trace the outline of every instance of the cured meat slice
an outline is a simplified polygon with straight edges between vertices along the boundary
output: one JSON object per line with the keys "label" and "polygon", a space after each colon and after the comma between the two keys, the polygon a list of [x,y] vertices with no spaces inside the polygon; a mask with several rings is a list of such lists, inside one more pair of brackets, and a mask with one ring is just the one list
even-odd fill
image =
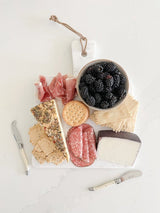
{"label": "cured meat slice", "polygon": [[92,128],[89,124],[84,123],[83,125],[82,123],[82,127],[83,133],[87,128],[91,128],[90,127]]}
{"label": "cured meat slice", "polygon": [[63,87],[63,77],[60,72],[59,74],[58,72],[56,79],[57,80],[54,80],[50,83],[49,88],[50,92],[53,98],[54,97],[60,97],[65,95],[65,89]]}
{"label": "cured meat slice", "polygon": [[62,98],[63,104],[65,104],[74,99],[76,90],[75,87],[76,83],[76,79],[74,78],[66,78],[65,83],[66,89],[65,93],[65,97],[63,100]]}
{"label": "cured meat slice", "polygon": [[72,152],[71,154],[70,152],[70,158],[73,164],[78,167],[85,167],[89,166],[93,164],[95,159],[90,159],[90,161],[88,162],[86,162],[80,159],[75,157]]}
{"label": "cured meat slice", "polygon": [[68,135],[68,139],[69,145],[70,143],[71,150],[75,157],[80,158],[82,158],[82,150],[83,146],[82,137],[82,126],[80,126],[73,129],[75,130],[72,130],[71,128],[70,134]]}
{"label": "cured meat slice", "polygon": [[66,145],[68,145],[68,149],[70,154],[70,158],[73,164],[78,167],[86,167],[91,165],[91,163],[92,165],[95,159],[90,159],[89,162],[86,162],[82,160],[79,158],[75,157],[75,156],[72,151],[69,143]]}
{"label": "cured meat slice", "polygon": [[61,75],[61,73],[58,73],[56,77],[54,77],[49,85],[47,85],[47,82],[45,77],[44,76],[40,76],[39,78],[40,82],[35,84],[36,87],[38,92],[38,98],[41,102],[48,101],[55,98],[61,98],[64,105],[65,104],[74,99],[76,92],[75,86],[76,84],[76,79],[74,78],[68,78],[68,76],[66,75]]}
{"label": "cured meat slice", "polygon": [[47,85],[46,78],[44,76],[40,76],[39,79],[40,79],[40,83],[42,84],[44,92],[45,92],[43,98],[42,97],[41,102],[47,101],[51,99],[51,95]]}
{"label": "cured meat slice", "polygon": [[66,89],[66,80],[68,76],[69,75],[63,75],[63,88]]}
{"label": "cured meat slice", "polygon": [[83,149],[82,156],[82,160],[89,163],[89,151],[88,140],[88,136],[86,132],[84,132],[83,135]]}
{"label": "cured meat slice", "polygon": [[52,91],[54,91],[56,79],[56,77],[54,77],[48,87],[51,95],[53,99],[54,98],[55,98],[52,93]]}
{"label": "cured meat slice", "polygon": [[43,88],[41,81],[40,83],[35,83],[36,88],[37,88],[38,94],[38,98],[41,102],[42,101],[44,96],[45,92]]}
{"label": "cured meat slice", "polygon": [[96,157],[96,140],[94,131],[92,127],[87,127],[89,128],[85,129],[84,133],[87,133],[88,139],[89,153],[90,158],[92,159],[96,159],[97,155]]}
{"label": "cured meat slice", "polygon": [[[70,155],[70,160],[71,158],[72,163],[78,167],[83,167],[90,166],[95,161],[96,157],[96,144],[95,146],[96,140],[94,130],[89,124],[83,124],[77,127],[73,127],[69,130],[67,139],[67,143]],[[77,128],[82,128],[82,143],[83,141],[82,148],[82,155],[81,159],[79,154],[79,157],[76,156],[78,156],[75,152],[76,147],[72,148],[72,147],[75,146],[74,142],[76,141],[72,138],[76,138],[76,136],[72,137],[73,133],[76,135],[79,135],[75,133],[77,132]],[[72,142],[73,144],[71,147]]]}

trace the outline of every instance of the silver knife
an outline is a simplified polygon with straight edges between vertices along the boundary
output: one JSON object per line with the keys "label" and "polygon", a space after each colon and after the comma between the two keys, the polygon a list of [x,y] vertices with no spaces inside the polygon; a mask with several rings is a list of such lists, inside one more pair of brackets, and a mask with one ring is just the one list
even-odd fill
{"label": "silver knife", "polygon": [[15,120],[11,123],[11,127],[13,135],[18,145],[19,150],[23,161],[24,162],[25,170],[25,174],[28,175],[29,173],[29,165],[27,157],[24,151],[22,140],[21,136],[16,126],[16,122]]}
{"label": "silver knife", "polygon": [[138,170],[133,170],[129,171],[120,176],[120,177],[113,180],[107,182],[103,184],[96,186],[87,188],[89,189],[89,191],[93,191],[104,188],[110,185],[115,184],[119,184],[129,179],[138,177],[142,175],[142,172]]}

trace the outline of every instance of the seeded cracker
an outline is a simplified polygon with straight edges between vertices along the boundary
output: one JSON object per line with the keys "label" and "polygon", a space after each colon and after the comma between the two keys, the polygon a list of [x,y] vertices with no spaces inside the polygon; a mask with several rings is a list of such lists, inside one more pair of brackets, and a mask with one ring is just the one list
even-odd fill
{"label": "seeded cracker", "polygon": [[38,105],[31,109],[32,114],[33,114],[36,119],[44,129],[44,130],[46,134],[54,143],[56,147],[63,155],[66,160],[69,161],[69,155],[65,139],[61,124],[55,100],[51,100],[47,102],[44,102]]}

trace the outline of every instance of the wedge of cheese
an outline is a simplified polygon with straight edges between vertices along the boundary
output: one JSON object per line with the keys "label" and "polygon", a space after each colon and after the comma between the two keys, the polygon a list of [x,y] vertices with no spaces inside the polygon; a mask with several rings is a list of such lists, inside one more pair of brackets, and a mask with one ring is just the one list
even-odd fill
{"label": "wedge of cheese", "polygon": [[116,133],[114,131],[110,130],[105,130],[103,131],[99,131],[98,136],[98,142],[97,153],[98,159],[106,161],[120,165],[127,166],[133,166],[133,165],[135,161],[141,145],[141,141],[139,137],[135,134],[126,132],[122,132]]}

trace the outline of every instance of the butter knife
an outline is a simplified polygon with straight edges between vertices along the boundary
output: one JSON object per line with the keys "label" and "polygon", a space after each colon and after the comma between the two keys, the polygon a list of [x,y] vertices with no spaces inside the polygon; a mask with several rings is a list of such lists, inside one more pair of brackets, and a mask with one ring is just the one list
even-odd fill
{"label": "butter knife", "polygon": [[20,153],[25,167],[25,174],[28,175],[29,175],[29,165],[28,160],[23,147],[23,144],[21,136],[17,128],[16,123],[18,123],[14,120],[11,124],[12,133],[14,137],[16,142],[17,142]]}
{"label": "butter knife", "polygon": [[88,188],[89,191],[95,191],[99,189],[101,189],[113,184],[119,184],[129,179],[138,177],[142,175],[142,172],[138,170],[132,170],[130,171],[129,171],[120,176],[120,177],[113,180],[107,182],[103,184],[97,186],[91,187]]}

